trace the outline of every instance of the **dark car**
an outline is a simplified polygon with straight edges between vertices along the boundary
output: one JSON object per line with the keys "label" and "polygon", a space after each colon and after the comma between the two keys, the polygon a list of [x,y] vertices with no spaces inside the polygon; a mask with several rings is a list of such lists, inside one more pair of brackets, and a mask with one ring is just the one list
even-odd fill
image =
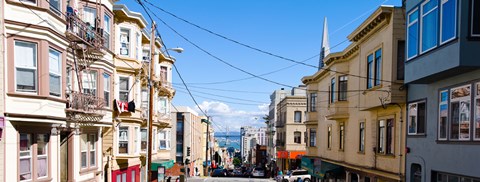
{"label": "dark car", "polygon": [[213,171],[211,176],[214,177],[227,177],[227,170],[225,169],[216,169]]}

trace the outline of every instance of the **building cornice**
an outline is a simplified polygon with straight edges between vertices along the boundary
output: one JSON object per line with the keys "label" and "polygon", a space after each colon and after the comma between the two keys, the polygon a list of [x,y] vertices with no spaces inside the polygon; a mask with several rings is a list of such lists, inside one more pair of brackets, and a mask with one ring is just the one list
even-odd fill
{"label": "building cornice", "polygon": [[348,36],[347,37],[350,41],[355,42],[359,42],[363,39],[367,37],[371,34],[375,32],[376,29],[380,28],[384,25],[388,23],[395,7],[391,6],[380,6],[377,10],[368,17],[363,23]]}

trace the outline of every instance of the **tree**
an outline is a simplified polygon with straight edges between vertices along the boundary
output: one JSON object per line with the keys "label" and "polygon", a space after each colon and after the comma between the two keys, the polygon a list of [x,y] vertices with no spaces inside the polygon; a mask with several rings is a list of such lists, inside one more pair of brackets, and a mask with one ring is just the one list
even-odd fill
{"label": "tree", "polygon": [[241,166],[241,160],[240,159],[235,157],[233,160],[233,164],[236,166]]}

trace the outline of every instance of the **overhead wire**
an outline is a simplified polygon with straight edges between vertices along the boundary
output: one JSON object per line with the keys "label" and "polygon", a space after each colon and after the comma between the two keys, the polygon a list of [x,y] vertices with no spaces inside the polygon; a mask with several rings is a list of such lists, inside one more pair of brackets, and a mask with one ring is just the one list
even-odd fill
{"label": "overhead wire", "polygon": [[[259,52],[268,55],[284,60],[296,63],[302,65],[314,68],[325,70],[331,72],[366,79],[372,79],[365,76],[357,75],[338,71],[327,68],[309,64],[282,56],[260,49],[241,42],[227,37],[202,27],[189,21],[179,17],[151,3],[146,0],[143,1],[158,9],[168,14],[189,24],[200,29],[217,36],[240,45]],[[154,13],[152,12],[159,20],[178,35],[193,45],[214,58],[219,59],[218,57],[212,55],[189,40],[184,36],[180,34],[174,29],[161,19]],[[260,79],[266,80],[262,77],[248,73],[243,70],[236,68],[238,70]],[[378,79],[374,79],[377,81],[402,84],[395,81]],[[385,0],[379,5],[382,5],[389,0]],[[348,24],[352,23],[360,18],[356,18],[356,19]],[[367,14],[370,10],[361,15]],[[227,65],[234,66],[228,63]],[[347,38],[344,42],[349,40]],[[344,27],[339,28],[343,29]]]}
{"label": "overhead wire", "polygon": [[[256,103],[261,103],[259,104],[268,103],[266,102],[258,101],[246,99],[244,99],[233,97],[225,96],[209,93],[204,92],[200,91],[190,90],[194,92],[203,94],[213,96],[225,98],[230,99],[236,100],[249,102]],[[184,88],[179,88],[182,89]]]}

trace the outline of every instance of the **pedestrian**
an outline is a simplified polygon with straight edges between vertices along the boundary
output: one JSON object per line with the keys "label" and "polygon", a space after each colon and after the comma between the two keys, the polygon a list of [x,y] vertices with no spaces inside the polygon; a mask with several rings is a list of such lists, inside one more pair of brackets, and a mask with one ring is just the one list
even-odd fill
{"label": "pedestrian", "polygon": [[171,182],[171,177],[169,176],[166,181],[167,182]]}

